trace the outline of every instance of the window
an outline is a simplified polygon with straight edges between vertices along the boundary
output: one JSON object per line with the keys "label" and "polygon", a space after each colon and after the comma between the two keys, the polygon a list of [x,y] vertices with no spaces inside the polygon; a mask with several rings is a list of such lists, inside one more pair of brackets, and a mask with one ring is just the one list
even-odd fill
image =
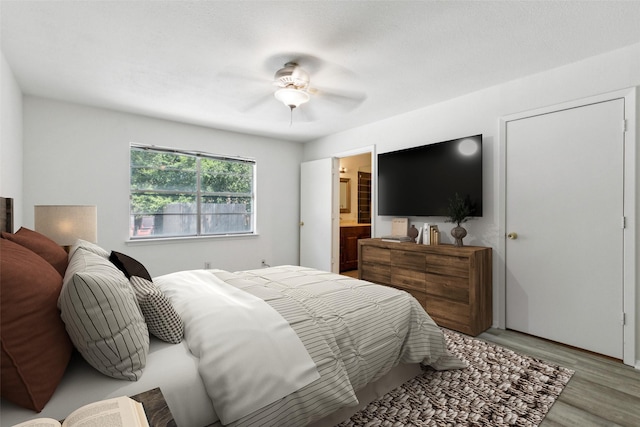
{"label": "window", "polygon": [[130,150],[130,239],[189,236],[253,234],[255,229],[255,208],[254,182],[256,163],[252,160],[224,157],[203,153],[168,149],[132,144]]}

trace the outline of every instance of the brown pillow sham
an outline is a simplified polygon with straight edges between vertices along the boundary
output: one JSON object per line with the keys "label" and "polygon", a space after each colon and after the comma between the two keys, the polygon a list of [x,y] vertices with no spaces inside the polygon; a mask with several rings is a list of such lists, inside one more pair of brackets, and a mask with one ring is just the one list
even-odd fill
{"label": "brown pillow sham", "polygon": [[38,411],[42,410],[53,394],[61,379],[72,354],[73,346],[66,332],[57,307],[57,302],[62,285],[62,277],[49,263],[32,251],[8,239],[0,239],[0,290],[2,297],[0,301],[2,315],[0,320],[1,360],[0,384],[2,397],[20,406]]}
{"label": "brown pillow sham", "polygon": [[68,262],[68,254],[62,247],[52,240],[42,234],[24,227],[22,227],[14,234],[2,232],[2,238],[10,240],[34,252],[52,265],[58,272],[62,276],[64,276]]}

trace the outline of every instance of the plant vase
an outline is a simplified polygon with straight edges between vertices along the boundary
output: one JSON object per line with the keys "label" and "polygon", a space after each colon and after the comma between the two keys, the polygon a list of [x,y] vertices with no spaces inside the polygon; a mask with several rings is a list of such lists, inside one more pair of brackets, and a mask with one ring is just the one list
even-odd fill
{"label": "plant vase", "polygon": [[459,225],[458,225],[451,230],[451,235],[453,236],[455,240],[454,245],[458,247],[462,247],[463,245],[463,239],[467,234],[467,232],[465,228]]}

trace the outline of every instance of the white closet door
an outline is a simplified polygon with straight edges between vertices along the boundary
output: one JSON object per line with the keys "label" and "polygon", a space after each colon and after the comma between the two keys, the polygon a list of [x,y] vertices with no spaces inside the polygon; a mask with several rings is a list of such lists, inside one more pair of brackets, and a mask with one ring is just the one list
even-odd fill
{"label": "white closet door", "polygon": [[506,232],[518,234],[506,242],[506,324],[509,328],[618,358],[623,357],[623,230],[621,224],[623,213],[624,142],[623,137],[624,100],[618,99],[507,122],[506,130]]}

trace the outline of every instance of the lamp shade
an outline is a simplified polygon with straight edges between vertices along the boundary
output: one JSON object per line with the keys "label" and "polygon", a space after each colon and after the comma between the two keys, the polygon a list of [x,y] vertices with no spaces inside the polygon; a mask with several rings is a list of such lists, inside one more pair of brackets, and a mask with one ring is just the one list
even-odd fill
{"label": "lamp shade", "polygon": [[79,238],[93,243],[97,243],[97,206],[63,205],[36,205],[34,209],[35,223],[35,230],[51,239],[62,246],[70,246]]}

